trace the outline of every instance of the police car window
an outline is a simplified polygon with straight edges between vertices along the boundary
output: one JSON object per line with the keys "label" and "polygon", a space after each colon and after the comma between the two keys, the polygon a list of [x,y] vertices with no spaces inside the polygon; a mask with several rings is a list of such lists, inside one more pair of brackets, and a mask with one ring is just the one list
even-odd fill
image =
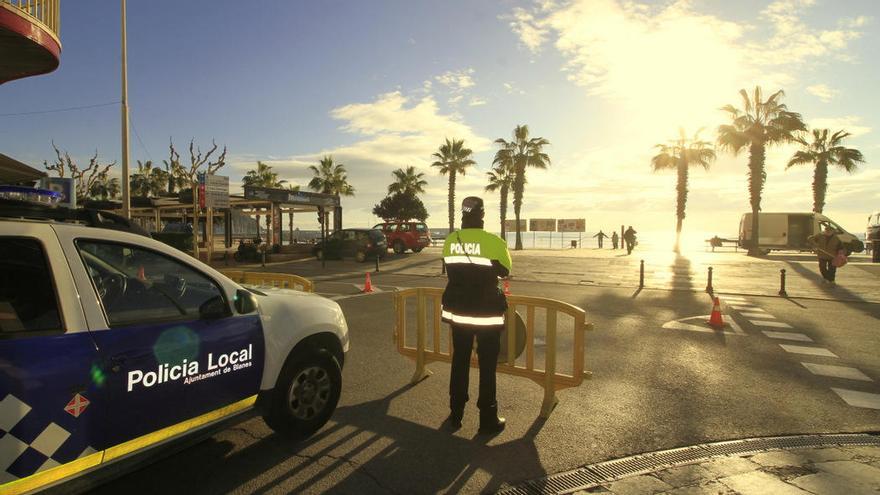
{"label": "police car window", "polygon": [[133,246],[108,242],[79,240],[76,245],[104,308],[109,324],[113,326],[172,320],[191,320],[200,318],[200,309],[208,303],[224,299],[222,292],[211,279],[181,262],[152,251]]}
{"label": "police car window", "polygon": [[53,276],[46,261],[46,257],[41,244],[35,239],[0,237],[0,338],[31,335],[38,332],[60,333],[62,329]]}

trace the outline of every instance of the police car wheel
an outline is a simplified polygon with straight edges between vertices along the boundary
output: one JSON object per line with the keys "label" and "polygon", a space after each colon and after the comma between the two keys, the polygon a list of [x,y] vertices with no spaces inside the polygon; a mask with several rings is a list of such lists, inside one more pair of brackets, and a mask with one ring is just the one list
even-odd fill
{"label": "police car wheel", "polygon": [[320,352],[301,355],[290,356],[282,371],[272,395],[272,402],[264,418],[267,424],[275,431],[295,439],[304,439],[320,429],[329,419],[336,407],[340,396],[342,383],[340,366],[336,358],[326,352]]}

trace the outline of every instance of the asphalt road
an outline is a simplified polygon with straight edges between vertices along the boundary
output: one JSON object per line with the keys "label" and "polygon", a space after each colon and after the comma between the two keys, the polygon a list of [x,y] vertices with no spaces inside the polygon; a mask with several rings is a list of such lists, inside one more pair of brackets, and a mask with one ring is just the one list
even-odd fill
{"label": "asphalt road", "polygon": [[[444,278],[402,274],[407,266],[433,262],[423,254],[400,257],[372,275],[372,282],[383,291],[368,295],[358,294],[366,266],[340,261],[326,271],[313,261],[273,266],[272,271],[291,271],[318,278],[317,292],[338,300],[349,322],[352,344],[343,374],[344,388],[339,407],[330,423],[310,440],[295,445],[274,434],[258,417],[217,434],[210,439],[103,487],[99,493],[146,491],[161,493],[275,493],[404,494],[494,491],[510,484],[621,456],[712,441],[769,435],[880,431],[880,324],[880,304],[756,296],[721,297],[725,318],[734,320],[743,334],[662,327],[673,320],[710,314],[711,301],[692,278],[672,271],[672,285],[680,290],[657,290],[518,281],[513,284],[513,293],[558,299],[584,308],[597,329],[586,336],[586,366],[594,375],[577,388],[559,391],[559,404],[547,420],[538,418],[543,390],[530,380],[504,375],[498,376],[498,396],[502,414],[508,418],[508,428],[495,438],[477,435],[477,371],[472,369],[471,398],[462,429],[452,433],[440,427],[447,413],[449,365],[432,362],[433,375],[415,385],[408,385],[415,364],[396,353],[392,340],[393,304],[390,292],[397,287],[443,287]],[[793,351],[827,354],[809,355]]]}

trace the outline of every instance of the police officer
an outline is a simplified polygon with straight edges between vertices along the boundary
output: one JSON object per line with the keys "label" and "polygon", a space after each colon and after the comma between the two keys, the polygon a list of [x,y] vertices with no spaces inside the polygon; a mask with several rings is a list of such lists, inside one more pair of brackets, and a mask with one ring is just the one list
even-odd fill
{"label": "police officer", "polygon": [[442,297],[442,319],[452,326],[453,351],[450,382],[450,414],[446,421],[453,428],[460,428],[465,405],[468,399],[469,366],[473,343],[476,337],[480,374],[478,406],[480,412],[480,433],[498,433],[505,428],[505,419],[497,416],[495,371],[500,347],[500,334],[503,328],[507,302],[503,292],[498,288],[498,278],[508,276],[511,268],[511,259],[505,241],[483,230],[484,206],[480,197],[468,197],[463,200],[461,229],[446,236],[443,253],[449,281]]}

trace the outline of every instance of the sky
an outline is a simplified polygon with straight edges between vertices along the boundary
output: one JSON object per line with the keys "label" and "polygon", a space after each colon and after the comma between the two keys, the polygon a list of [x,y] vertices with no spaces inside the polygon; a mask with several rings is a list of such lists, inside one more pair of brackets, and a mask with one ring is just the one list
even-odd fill
{"label": "sky", "polygon": [[[485,197],[487,229],[499,231],[497,193],[483,192],[498,138],[510,139],[514,126],[527,123],[532,135],[549,139],[550,168],[528,171],[522,218],[585,218],[588,232],[630,225],[643,232],[675,229],[675,173],[650,171],[655,145],[676,138],[679,128],[714,143],[718,125],[728,123],[721,106],[740,103],[739,89],[761,86],[766,95],[783,88],[788,109],[801,113],[808,127],[850,131],[846,145],[861,150],[867,160],[854,174],[831,170],[825,212],[849,231],[863,233],[868,213],[880,210],[880,134],[878,43],[880,5],[872,0],[719,0],[629,1],[619,0],[306,2],[260,1],[128,1],[128,67],[131,122],[131,161],[167,159],[170,140],[187,162],[189,140],[205,150],[214,142],[228,148],[227,165],[217,173],[229,176],[233,193],[240,189],[240,178],[261,159],[291,183],[305,186],[312,175],[306,168],[327,154],[345,165],[357,195],[343,199],[345,226],[362,227],[378,222],[370,211],[386,194],[393,170],[412,165],[429,180],[424,200],[431,228],[447,226],[447,179],[431,167],[432,155],[446,138],[464,139],[478,164],[457,180],[456,203],[469,194]],[[52,142],[83,164],[97,151],[102,162],[120,161],[120,3],[108,0],[61,0],[61,65],[55,72],[0,85],[0,151],[37,167],[54,157]],[[740,216],[748,210],[747,153],[736,156],[721,151],[709,170],[691,169],[685,231],[735,236]],[[811,211],[811,167],[784,169],[796,145],[769,148],[762,211]],[[312,218],[295,221],[303,230],[317,226]],[[104,104],[79,110],[33,113]]]}

